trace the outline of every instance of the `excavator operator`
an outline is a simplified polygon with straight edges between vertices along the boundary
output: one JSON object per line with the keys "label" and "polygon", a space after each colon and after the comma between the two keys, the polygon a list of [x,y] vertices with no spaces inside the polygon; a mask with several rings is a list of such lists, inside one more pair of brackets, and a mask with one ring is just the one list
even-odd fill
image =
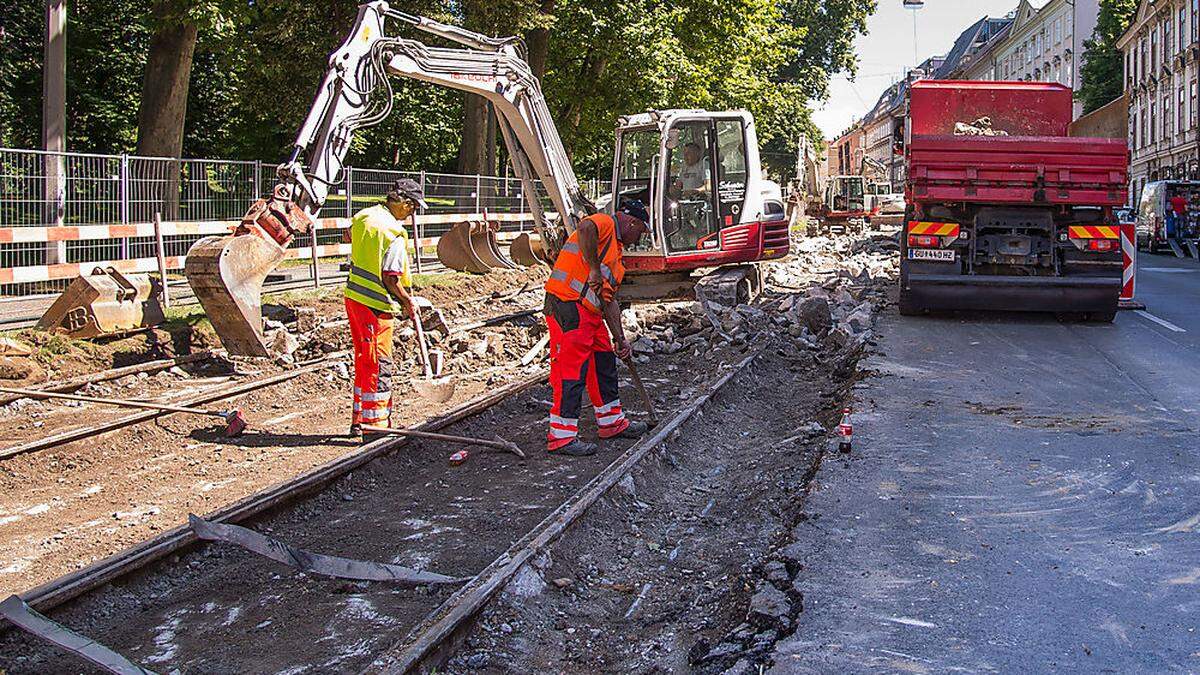
{"label": "excavator operator", "polygon": [[625,275],[622,260],[623,247],[634,245],[646,233],[649,216],[641,201],[629,200],[622,203],[615,216],[599,213],[584,218],[562,247],[545,287],[544,314],[550,334],[550,381],[554,397],[547,438],[549,452],[571,456],[586,456],[596,453],[597,445],[577,439],[582,395],[586,388],[594,409],[600,438],[639,437],[649,428],[645,422],[628,420],[623,414],[618,394],[616,358],[629,358],[631,349],[622,329],[619,304],[614,296]]}
{"label": "excavator operator", "polygon": [[411,285],[409,237],[402,223],[419,207],[426,208],[423,189],[415,180],[401,179],[396,181],[382,203],[362,210],[353,216],[349,232],[351,247],[350,270],[345,289],[345,303],[353,344],[354,370],[354,394],[350,436],[362,435],[362,424],[389,427],[393,373],[393,317],[402,311],[413,317],[415,312],[409,289]]}

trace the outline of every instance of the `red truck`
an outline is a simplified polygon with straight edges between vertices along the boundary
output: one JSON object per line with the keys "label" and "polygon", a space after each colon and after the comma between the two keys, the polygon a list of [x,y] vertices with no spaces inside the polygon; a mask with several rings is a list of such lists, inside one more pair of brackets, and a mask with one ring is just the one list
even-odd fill
{"label": "red truck", "polygon": [[905,154],[907,163],[905,231],[901,239],[900,313],[910,315],[937,309],[1047,311],[1111,322],[1117,310],[1122,274],[1119,225],[1114,210],[1126,204],[1129,156],[1124,139],[1069,137],[1068,127],[1072,120],[1071,88],[1055,83],[924,80],[911,85]]}

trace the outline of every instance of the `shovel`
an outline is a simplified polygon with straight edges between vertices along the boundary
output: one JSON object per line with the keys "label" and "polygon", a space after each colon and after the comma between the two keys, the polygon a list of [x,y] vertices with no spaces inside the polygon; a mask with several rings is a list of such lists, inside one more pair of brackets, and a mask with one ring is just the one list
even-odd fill
{"label": "shovel", "polygon": [[439,377],[444,365],[444,358],[441,352],[434,350],[432,356],[427,346],[419,308],[414,306],[413,321],[419,346],[420,359],[425,378],[413,380],[414,390],[424,399],[437,403],[445,403],[452,397],[455,391],[455,383],[449,376]]}
{"label": "shovel", "polygon": [[657,426],[659,421],[652,400],[644,386],[634,362],[631,354],[628,358],[622,359],[629,370],[631,377],[647,409],[651,426]]}

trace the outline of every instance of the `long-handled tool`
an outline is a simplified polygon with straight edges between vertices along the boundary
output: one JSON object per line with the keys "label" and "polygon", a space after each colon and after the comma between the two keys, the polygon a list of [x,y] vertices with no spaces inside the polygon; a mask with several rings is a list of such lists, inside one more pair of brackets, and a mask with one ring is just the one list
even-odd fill
{"label": "long-handled tool", "polygon": [[424,378],[413,380],[414,390],[425,399],[438,403],[445,403],[453,396],[455,389],[455,383],[449,376],[439,377],[442,369],[444,360],[440,352],[434,352],[436,363],[431,363],[430,351],[427,346],[419,308],[414,306],[413,321],[418,341],[421,364],[424,372]]}
{"label": "long-handled tool", "polygon": [[502,450],[512,453],[522,458],[526,457],[525,453],[515,444],[498,436],[493,440],[477,439],[473,438],[399,428],[380,427],[364,425],[362,431],[373,433],[383,433],[457,443],[465,445],[472,445]]}
{"label": "long-handled tool", "polygon": [[623,360],[630,372],[631,377],[647,409],[651,425],[655,427],[658,423],[658,418],[652,400],[644,386],[631,355]]}
{"label": "long-handled tool", "polygon": [[247,424],[240,410],[234,409],[224,412],[146,402],[123,400],[16,388],[0,387],[0,392],[31,398],[69,400],[131,408],[146,409],[207,416],[221,418],[226,424],[224,432],[227,437],[238,437],[246,428]]}

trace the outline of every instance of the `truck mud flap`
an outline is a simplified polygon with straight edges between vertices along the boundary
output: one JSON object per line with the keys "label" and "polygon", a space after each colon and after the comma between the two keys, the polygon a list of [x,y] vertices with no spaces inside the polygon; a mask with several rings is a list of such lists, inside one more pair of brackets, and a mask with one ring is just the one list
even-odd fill
{"label": "truck mud flap", "polygon": [[937,310],[959,310],[1104,313],[1116,312],[1121,284],[1121,277],[1023,277],[1009,276],[925,275],[911,274],[903,281],[905,294],[911,304],[922,309]]}

